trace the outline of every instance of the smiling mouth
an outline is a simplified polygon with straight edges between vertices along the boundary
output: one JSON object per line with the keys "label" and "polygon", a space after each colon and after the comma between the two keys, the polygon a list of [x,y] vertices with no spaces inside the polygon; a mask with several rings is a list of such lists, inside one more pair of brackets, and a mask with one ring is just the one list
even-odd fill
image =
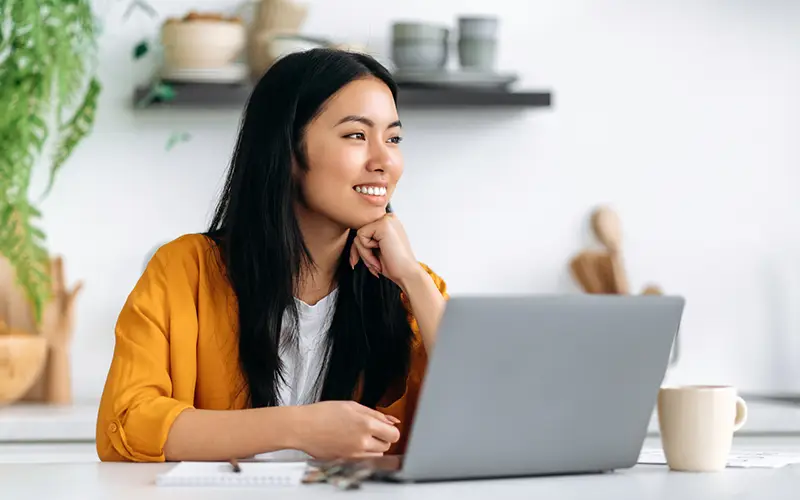
{"label": "smiling mouth", "polygon": [[355,186],[353,189],[357,192],[366,195],[379,197],[386,196],[387,192],[387,188],[380,186],[374,186],[364,185],[362,186]]}

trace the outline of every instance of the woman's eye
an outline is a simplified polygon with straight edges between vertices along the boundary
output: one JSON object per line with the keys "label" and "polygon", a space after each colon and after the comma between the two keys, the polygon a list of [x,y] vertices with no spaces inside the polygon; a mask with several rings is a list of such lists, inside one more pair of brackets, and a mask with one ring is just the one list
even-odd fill
{"label": "woman's eye", "polygon": [[363,140],[365,139],[365,135],[366,134],[360,132],[351,134],[345,136],[345,138],[350,138],[354,139]]}
{"label": "woman's eye", "polygon": [[388,141],[394,144],[398,144],[403,141],[403,137],[399,136],[391,138]]}

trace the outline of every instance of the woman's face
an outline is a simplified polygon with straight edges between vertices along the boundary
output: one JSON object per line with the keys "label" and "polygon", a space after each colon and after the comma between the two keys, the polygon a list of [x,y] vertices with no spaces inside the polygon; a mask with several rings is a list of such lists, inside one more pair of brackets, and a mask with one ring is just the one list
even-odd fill
{"label": "woman's face", "polygon": [[303,199],[307,208],[345,227],[356,229],[382,217],[403,171],[403,161],[399,145],[401,129],[395,104],[390,89],[380,80],[373,77],[350,82],[327,101],[321,113],[305,128],[305,151],[308,169],[299,173]]}

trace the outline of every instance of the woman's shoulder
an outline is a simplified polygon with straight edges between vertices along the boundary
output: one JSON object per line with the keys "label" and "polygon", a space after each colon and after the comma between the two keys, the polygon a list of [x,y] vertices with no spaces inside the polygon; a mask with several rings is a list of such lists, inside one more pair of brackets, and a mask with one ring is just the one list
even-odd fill
{"label": "woman's shoulder", "polygon": [[207,259],[210,253],[216,251],[216,245],[213,240],[203,234],[197,233],[183,235],[161,245],[153,254],[148,264],[152,264],[154,261],[165,267],[175,266],[180,264],[193,263],[199,264]]}
{"label": "woman's shoulder", "polygon": [[220,276],[219,254],[217,244],[210,238],[204,234],[197,233],[183,235],[158,247],[146,265],[144,277],[154,277],[170,283],[187,281],[194,286],[213,278]]}

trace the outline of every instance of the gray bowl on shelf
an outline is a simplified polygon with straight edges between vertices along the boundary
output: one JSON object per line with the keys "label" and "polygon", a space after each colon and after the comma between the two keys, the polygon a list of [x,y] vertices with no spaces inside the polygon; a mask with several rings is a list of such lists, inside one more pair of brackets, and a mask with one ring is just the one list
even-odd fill
{"label": "gray bowl on shelf", "polygon": [[394,64],[398,69],[429,70],[443,69],[447,64],[449,53],[449,30],[445,27],[435,24],[419,22],[397,22],[392,25],[392,59]]}
{"label": "gray bowl on shelf", "polygon": [[406,21],[404,22],[395,22],[392,26],[392,39],[396,41],[399,40],[447,40],[449,37],[449,28],[436,24],[420,22],[414,22]]}
{"label": "gray bowl on shelf", "polygon": [[497,44],[495,40],[489,39],[460,39],[458,42],[458,48],[459,62],[462,68],[470,70],[493,71],[496,60],[496,50]]}
{"label": "gray bowl on shelf", "polygon": [[446,66],[448,57],[447,43],[445,41],[427,40],[402,40],[393,42],[392,53],[392,59],[396,67],[401,70],[435,70],[444,68]]}
{"label": "gray bowl on shelf", "polygon": [[498,34],[499,22],[497,16],[469,16],[465,15],[458,18],[459,37],[462,39],[496,39]]}

